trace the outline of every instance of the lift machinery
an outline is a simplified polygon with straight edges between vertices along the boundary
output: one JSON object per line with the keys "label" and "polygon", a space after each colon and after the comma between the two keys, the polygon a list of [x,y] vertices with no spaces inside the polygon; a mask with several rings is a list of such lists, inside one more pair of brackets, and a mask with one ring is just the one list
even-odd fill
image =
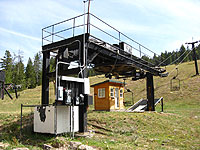
{"label": "lift machinery", "polygon": [[[68,132],[87,132],[87,109],[90,104],[92,104],[92,96],[90,96],[90,86],[88,76],[88,69],[92,68],[110,78],[114,75],[116,78],[125,77],[131,77],[135,80],[147,77],[147,96],[149,100],[147,106],[149,111],[155,111],[153,100],[154,101],[153,76],[165,76],[165,70],[150,63],[138,57],[134,51],[135,50],[139,51],[139,55],[145,55],[141,48],[151,51],[150,50],[123,34],[114,28],[92,14],[87,13],[49,26],[42,29],[42,45],[43,61],[42,84],[42,105],[35,107],[34,118],[34,131],[36,132],[58,134]],[[56,90],[55,103],[50,105],[49,102],[49,83],[50,79],[55,80],[55,88]],[[101,23],[115,31],[119,36],[117,37],[103,30],[96,25]],[[55,56],[56,67],[55,71],[50,72],[50,57]],[[128,44],[124,44],[126,39],[139,46],[139,50]],[[89,19],[87,24],[80,24],[79,20],[85,19],[87,14]],[[73,25],[68,28],[62,29],[59,26],[69,24],[70,21]],[[92,24],[91,20],[96,20],[97,24]],[[112,44],[110,39],[114,39]],[[87,26],[87,32],[84,31]],[[95,34],[91,32],[95,30]],[[114,42],[119,41],[119,44]],[[105,34],[102,36],[98,35]]]}

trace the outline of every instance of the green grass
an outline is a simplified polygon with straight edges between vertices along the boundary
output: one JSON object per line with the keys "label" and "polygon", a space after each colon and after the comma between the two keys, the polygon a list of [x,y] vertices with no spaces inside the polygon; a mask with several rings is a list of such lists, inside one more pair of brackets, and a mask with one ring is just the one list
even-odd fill
{"label": "green grass", "polygon": [[[102,112],[92,111],[94,107],[90,106],[88,113],[88,129],[96,132],[92,138],[75,137],[74,141],[79,141],[85,144],[98,147],[104,149],[165,149],[194,149],[198,150],[200,146],[200,76],[191,77],[195,74],[195,70],[193,62],[189,62],[179,65],[179,75],[178,77],[181,81],[181,87],[180,91],[170,91],[170,80],[176,73],[175,71],[166,78],[154,77],[155,98],[164,97],[164,113],[161,113],[161,107],[159,104],[156,108],[156,112],[135,113],[117,112]],[[18,99],[10,100],[6,95],[5,100],[0,100],[0,141],[11,145],[6,149],[11,149],[15,147],[27,147],[31,149],[42,149],[43,143],[48,144],[55,145],[55,143],[63,143],[71,141],[68,135],[61,135],[57,138],[52,135],[32,133],[32,125],[33,117],[32,112],[32,108],[24,108],[23,125],[23,135],[20,140],[19,132],[20,130],[20,107],[21,103],[26,104],[39,104],[41,100],[41,87],[34,88],[36,89],[21,91]],[[134,100],[135,102],[142,98],[146,98],[146,80],[132,81],[130,79],[126,80],[127,88],[131,89],[134,93]],[[106,80],[102,75],[97,77],[91,77],[89,81],[93,84]],[[53,103],[54,99],[53,82],[50,85],[50,102]],[[125,93],[125,101],[130,104],[132,103],[131,93]],[[168,73],[176,66],[172,65],[167,68]],[[91,93],[93,93],[93,88],[91,88]],[[126,106],[127,109],[130,106]]]}

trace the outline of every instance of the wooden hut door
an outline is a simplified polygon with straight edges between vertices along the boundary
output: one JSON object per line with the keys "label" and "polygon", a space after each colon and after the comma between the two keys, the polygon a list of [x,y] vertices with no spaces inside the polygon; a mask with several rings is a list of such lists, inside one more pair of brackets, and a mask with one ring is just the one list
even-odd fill
{"label": "wooden hut door", "polygon": [[119,88],[115,88],[115,108],[119,108]]}

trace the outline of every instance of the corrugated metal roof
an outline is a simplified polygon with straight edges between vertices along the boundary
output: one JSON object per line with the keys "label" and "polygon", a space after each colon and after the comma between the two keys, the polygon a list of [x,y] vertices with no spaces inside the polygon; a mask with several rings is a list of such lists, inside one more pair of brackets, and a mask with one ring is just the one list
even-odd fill
{"label": "corrugated metal roof", "polygon": [[107,80],[96,84],[91,85],[91,87],[92,87],[105,83],[109,82],[110,83],[118,83],[123,85],[124,83],[119,81],[111,80]]}

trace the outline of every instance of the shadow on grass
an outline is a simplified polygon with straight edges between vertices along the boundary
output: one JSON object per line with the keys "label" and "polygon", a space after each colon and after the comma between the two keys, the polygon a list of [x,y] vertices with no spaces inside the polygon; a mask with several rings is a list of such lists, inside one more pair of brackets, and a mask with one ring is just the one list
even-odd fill
{"label": "shadow on grass", "polygon": [[0,141],[2,141],[8,143],[13,146],[23,145],[27,145],[35,147],[40,147],[42,148],[44,143],[48,143],[52,141],[55,137],[55,135],[48,134],[44,134],[34,133],[33,130],[33,114],[29,114],[23,117],[21,137],[20,134],[20,123],[21,119],[19,118],[16,119],[18,120],[13,120],[9,122],[5,122],[4,124],[0,126]]}

